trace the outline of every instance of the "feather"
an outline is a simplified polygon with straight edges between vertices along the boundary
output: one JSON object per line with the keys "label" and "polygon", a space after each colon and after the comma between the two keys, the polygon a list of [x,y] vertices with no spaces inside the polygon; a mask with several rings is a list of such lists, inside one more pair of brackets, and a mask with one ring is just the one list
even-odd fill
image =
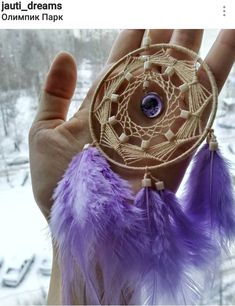
{"label": "feather", "polygon": [[199,300],[199,290],[198,286],[190,277],[190,272],[192,264],[189,259],[189,247],[186,241],[187,234],[183,232],[190,227],[173,193],[166,191],[157,192],[149,187],[145,187],[140,190],[136,196],[135,205],[143,209],[145,217],[144,221],[146,229],[148,230],[149,246],[146,250],[145,261],[149,263],[148,268],[142,281],[143,289],[144,287],[142,296],[144,300],[142,304],[146,305],[163,304],[192,304]]}
{"label": "feather", "polygon": [[[80,173],[87,161],[87,157],[84,150],[82,153],[74,157],[63,178],[55,190],[53,198],[55,202],[52,207],[50,222],[51,231],[55,242],[58,248],[58,258],[59,256],[62,278],[62,290],[63,304],[67,305],[71,305],[74,298],[73,293],[81,297],[84,292],[80,292],[80,288],[77,283],[77,288],[74,288],[77,270],[75,267],[79,266],[82,276],[87,279],[86,286],[88,289],[90,296],[91,302],[95,304],[99,304],[99,298],[92,285],[90,279],[90,274],[88,277],[88,267],[87,263],[91,260],[92,255],[89,251],[90,247],[89,240],[86,244],[88,233],[84,232],[85,227],[84,226],[86,218],[86,212],[85,208],[86,202],[80,201],[79,197],[85,197],[85,190],[81,184]],[[78,195],[77,191],[80,186],[80,194]],[[79,202],[79,207],[75,204]],[[77,218],[79,214],[79,223]]]}
{"label": "feather", "polygon": [[194,223],[203,226],[203,228],[207,228],[215,243],[221,244],[224,249],[227,250],[229,244],[235,235],[235,209],[234,194],[232,182],[229,172],[229,167],[227,161],[222,156],[219,150],[215,151],[210,151],[207,143],[205,144],[194,157],[192,168],[189,177],[183,200],[185,204],[187,213],[194,221]]}
{"label": "feather", "polygon": [[192,265],[196,268],[202,269],[209,268],[212,262],[218,255],[218,250],[212,242],[210,238],[210,234],[207,228],[202,226],[202,224],[198,224],[193,222],[187,214],[183,210],[177,198],[174,193],[166,189],[160,194],[164,202],[168,206],[175,223],[178,231],[183,240],[188,253],[188,259]]}
{"label": "feather", "polygon": [[121,300],[129,301],[140,280],[143,263],[143,253],[145,252],[146,236],[141,226],[142,210],[132,205],[133,199],[128,183],[113,172],[105,159],[96,148],[91,147],[74,157],[63,178],[56,188],[54,195],[54,203],[52,208],[50,224],[54,239],[58,246],[62,269],[63,296],[65,304],[71,304],[71,292],[78,294],[83,294],[76,283],[76,270],[72,266],[79,267],[86,286],[86,303],[91,304],[120,304]]}
{"label": "feather", "polygon": [[55,190],[53,198],[54,202],[51,213],[50,225],[53,237],[58,249],[58,254],[62,271],[62,295],[64,304],[72,304],[75,297],[79,298],[83,297],[81,304],[97,305],[102,304],[191,304],[198,300],[200,283],[193,281],[191,276],[193,268],[202,267],[212,256],[213,250],[204,232],[200,231],[200,226],[192,225],[182,210],[174,193],[166,190],[157,192],[149,188],[141,189],[134,199],[129,184],[112,171],[106,160],[96,148],[90,147],[74,157],[65,174]]}

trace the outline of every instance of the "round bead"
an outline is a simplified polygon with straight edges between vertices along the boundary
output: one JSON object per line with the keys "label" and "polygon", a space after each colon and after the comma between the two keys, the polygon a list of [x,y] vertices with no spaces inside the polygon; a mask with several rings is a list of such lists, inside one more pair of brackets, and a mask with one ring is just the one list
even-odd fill
{"label": "round bead", "polygon": [[146,116],[149,118],[154,118],[158,116],[162,112],[163,108],[163,104],[162,100],[159,95],[153,92],[148,92],[143,98],[141,102],[141,109],[145,116]]}

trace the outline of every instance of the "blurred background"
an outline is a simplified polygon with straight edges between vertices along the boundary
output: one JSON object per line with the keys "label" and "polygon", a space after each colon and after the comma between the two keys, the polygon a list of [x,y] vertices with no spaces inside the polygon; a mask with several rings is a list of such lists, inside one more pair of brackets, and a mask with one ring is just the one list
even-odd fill
{"label": "blurred background", "polygon": [[[36,205],[32,194],[29,169],[28,145],[27,141],[29,129],[37,108],[40,91],[51,62],[56,54],[62,50],[71,52],[77,60],[78,66],[78,82],[69,114],[69,117],[78,109],[90,86],[105,62],[118,30],[0,30],[0,189],[0,305],[44,305],[46,300],[51,272],[51,249],[50,234],[46,222]],[[219,98],[219,109],[215,124],[216,134],[222,146],[224,155],[231,161],[232,173],[235,182],[235,173],[234,169],[235,155],[235,71],[233,68]],[[230,305],[235,304],[235,256],[232,251],[230,258],[223,261],[216,277],[212,288],[208,288],[201,304]],[[200,56],[204,57],[218,34],[218,30],[205,30]]]}

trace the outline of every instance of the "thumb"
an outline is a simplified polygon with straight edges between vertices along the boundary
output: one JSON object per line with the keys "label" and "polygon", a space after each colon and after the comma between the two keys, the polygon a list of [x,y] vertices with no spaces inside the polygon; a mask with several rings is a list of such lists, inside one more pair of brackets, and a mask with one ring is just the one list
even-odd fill
{"label": "thumb", "polygon": [[73,57],[68,53],[61,53],[57,55],[52,64],[46,79],[40,101],[35,121],[47,120],[51,120],[58,119],[65,120],[67,115],[68,109],[76,86],[77,76],[77,70],[76,63]]}

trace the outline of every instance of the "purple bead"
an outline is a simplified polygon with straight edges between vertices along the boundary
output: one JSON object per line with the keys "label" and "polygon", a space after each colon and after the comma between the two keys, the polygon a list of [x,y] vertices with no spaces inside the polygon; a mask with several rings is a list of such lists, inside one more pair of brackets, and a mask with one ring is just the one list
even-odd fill
{"label": "purple bead", "polygon": [[148,92],[143,98],[141,102],[141,109],[145,116],[146,116],[149,118],[154,118],[156,117],[162,112],[163,108],[163,104],[162,100],[159,95],[153,92]]}

